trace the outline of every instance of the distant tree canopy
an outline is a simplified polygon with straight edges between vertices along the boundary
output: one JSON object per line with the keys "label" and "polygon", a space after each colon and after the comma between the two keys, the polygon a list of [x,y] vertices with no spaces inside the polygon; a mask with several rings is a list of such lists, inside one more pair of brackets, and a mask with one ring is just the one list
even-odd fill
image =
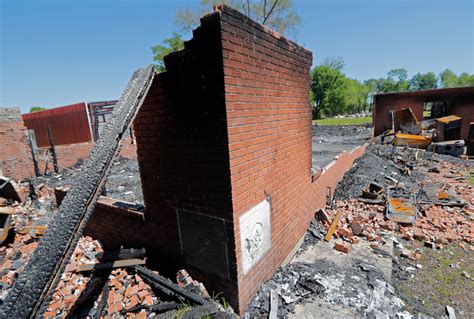
{"label": "distant tree canopy", "polygon": [[32,113],[32,112],[36,112],[41,111],[46,109],[47,108],[36,106],[32,106],[34,107],[31,107],[29,112]]}
{"label": "distant tree canopy", "polygon": [[441,86],[447,88],[451,87],[470,86],[474,86],[474,74],[470,74],[465,72],[462,73],[458,76],[452,71],[448,69],[444,70],[446,71],[441,72],[439,76],[440,78],[440,82]]}
{"label": "distant tree canopy", "polygon": [[387,78],[371,79],[362,82],[357,80],[348,78],[343,72],[344,62],[340,58],[324,60],[321,64],[313,68],[311,75],[311,99],[313,110],[313,118],[327,117],[344,114],[349,114],[364,111],[369,111],[372,106],[373,96],[378,93],[399,92],[463,86],[474,86],[474,74],[462,73],[458,76],[452,71],[448,69],[440,73],[439,76],[432,72],[416,74],[409,80],[407,70],[401,68],[392,70],[387,73]]}
{"label": "distant tree canopy", "polygon": [[199,25],[199,19],[212,10],[212,6],[218,4],[225,4],[238,10],[260,23],[283,34],[288,34],[295,31],[300,22],[300,18],[294,9],[292,0],[201,0],[200,6],[195,9],[186,8],[180,9],[176,14],[175,23],[180,32],[174,32],[172,36],[163,40],[161,44],[152,47],[153,59],[156,63],[156,67],[158,71],[164,71],[165,67],[163,62],[163,58],[170,53],[184,48],[184,42],[182,37],[182,33],[189,33]]}

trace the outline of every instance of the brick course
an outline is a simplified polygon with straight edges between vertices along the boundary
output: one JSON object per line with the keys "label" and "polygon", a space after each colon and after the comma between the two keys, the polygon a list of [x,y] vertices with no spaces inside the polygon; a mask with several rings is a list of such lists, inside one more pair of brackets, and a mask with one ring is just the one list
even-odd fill
{"label": "brick course", "polygon": [[29,177],[34,175],[34,168],[30,148],[28,143],[27,132],[20,115],[20,111],[19,108],[0,108],[0,174],[2,174],[17,180]]}
{"label": "brick course", "polygon": [[[73,166],[80,161],[85,161],[88,157],[95,143],[93,142],[84,142],[86,143],[81,143],[61,145],[55,146],[55,149],[58,161],[59,168],[68,168]],[[123,140],[119,156],[131,159],[136,159],[136,144],[132,144],[131,138],[127,138]],[[40,170],[44,171],[44,161],[40,161]],[[44,148],[40,148],[40,153],[44,153],[44,150],[49,150],[49,146]],[[51,162],[48,167],[51,171],[53,168]]]}

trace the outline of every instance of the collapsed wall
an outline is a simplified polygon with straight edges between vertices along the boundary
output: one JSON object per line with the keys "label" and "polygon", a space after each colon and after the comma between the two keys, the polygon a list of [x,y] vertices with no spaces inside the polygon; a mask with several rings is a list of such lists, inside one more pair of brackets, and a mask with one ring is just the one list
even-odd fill
{"label": "collapsed wall", "polygon": [[0,108],[0,174],[18,180],[34,175],[34,167],[26,130],[21,117],[19,108]]}
{"label": "collapsed wall", "polygon": [[135,123],[137,151],[146,209],[144,230],[141,234],[154,260],[162,267],[184,267],[212,291],[222,292],[236,311],[242,313],[255,291],[296,249],[317,209],[325,206],[327,187],[334,188],[354,159],[363,154],[364,148],[342,154],[319,179],[311,174],[311,111],[309,101],[311,52],[273,32],[231,8],[220,6],[215,12],[202,18],[200,27],[193,32],[193,39],[185,43],[185,49],[165,57],[166,71],[156,76]]}

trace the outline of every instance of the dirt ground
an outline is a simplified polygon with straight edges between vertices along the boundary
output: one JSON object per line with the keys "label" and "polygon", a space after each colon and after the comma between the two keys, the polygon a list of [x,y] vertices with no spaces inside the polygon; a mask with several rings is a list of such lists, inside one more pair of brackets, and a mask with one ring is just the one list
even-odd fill
{"label": "dirt ground", "polygon": [[393,284],[401,298],[406,301],[408,309],[413,313],[422,313],[437,318],[445,316],[446,312],[445,306],[451,306],[457,311],[457,318],[474,318],[474,311],[472,303],[474,299],[474,279],[470,276],[474,276],[474,255],[473,251],[461,248],[458,243],[451,245],[441,250],[434,250],[415,243],[418,247],[412,247],[422,252],[422,258],[415,262],[406,259],[400,258],[402,264],[394,266],[395,269],[416,269],[416,275],[414,271],[406,273],[395,270],[393,278]]}

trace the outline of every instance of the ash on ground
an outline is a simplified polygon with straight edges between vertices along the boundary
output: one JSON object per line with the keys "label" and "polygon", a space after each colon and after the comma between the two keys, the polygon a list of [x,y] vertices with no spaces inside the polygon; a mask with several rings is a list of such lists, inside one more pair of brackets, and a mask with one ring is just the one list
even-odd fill
{"label": "ash on ground", "polygon": [[[465,309],[457,309],[459,315],[471,313],[472,307],[448,300],[434,309],[420,306],[421,294],[415,293],[418,299],[409,298],[399,290],[400,282],[414,291],[422,292],[408,282],[417,276],[416,272],[433,266],[428,264],[423,267],[422,249],[411,250],[411,247],[427,247],[431,250],[441,251],[445,245],[459,245],[464,254],[474,250],[474,234],[472,230],[474,195],[465,175],[472,163],[451,157],[413,149],[371,144],[364,155],[355,162],[353,168],[347,172],[335,191],[334,205],[323,210],[311,222],[301,247],[288,265],[281,267],[271,279],[264,284],[251,301],[244,316],[245,318],[266,317],[271,311],[270,294],[272,290],[278,294],[278,317],[293,318],[412,318],[416,316],[423,318],[439,317],[444,310],[445,304]],[[375,182],[383,186],[391,196],[410,198],[419,193],[418,202],[420,213],[415,223],[408,225],[399,224],[385,217],[387,193],[378,204],[365,203],[359,199],[363,189],[369,182]],[[462,200],[464,204],[452,207],[437,203],[432,193],[438,194],[441,189]],[[338,210],[344,210],[338,227],[329,243],[322,240]],[[457,295],[471,295],[465,287]],[[469,270],[461,274],[470,279]],[[429,292],[436,299],[436,289]]]}
{"label": "ash on ground", "polygon": [[[107,176],[106,187],[106,196],[125,201],[142,205],[144,202],[138,164],[137,159],[130,159],[122,157],[119,157],[114,160],[109,173]],[[69,186],[74,184],[74,180],[76,176],[81,170],[82,162],[78,162],[73,168],[63,170],[58,174],[52,173],[31,179],[34,185],[45,184],[55,188],[61,186]]]}
{"label": "ash on ground", "polygon": [[322,168],[329,164],[337,155],[344,151],[351,151],[354,147],[365,144],[372,136],[372,128],[368,125],[356,125],[352,126],[312,126],[312,168]]}

